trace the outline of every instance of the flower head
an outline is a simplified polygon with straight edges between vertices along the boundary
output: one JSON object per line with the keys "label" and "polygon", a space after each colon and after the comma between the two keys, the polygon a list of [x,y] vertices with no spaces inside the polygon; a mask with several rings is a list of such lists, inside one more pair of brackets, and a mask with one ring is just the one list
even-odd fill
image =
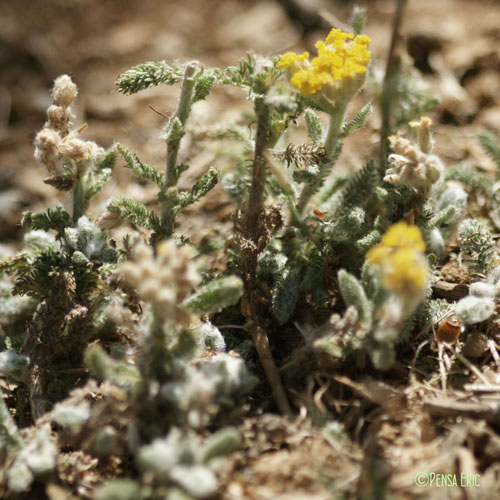
{"label": "flower head", "polygon": [[[338,29],[332,29],[324,42],[319,41],[315,44],[319,55],[309,62],[309,54],[305,51],[301,56],[294,53],[288,53],[282,56],[278,64],[278,68],[286,68],[290,79],[290,83],[299,90],[305,96],[315,95],[321,92],[329,99],[333,100],[342,99],[348,99],[357,92],[363,83],[368,64],[371,58],[371,52],[367,49],[371,39],[365,35],[355,35],[351,33],[345,33]],[[349,44],[345,41],[353,39]]]}
{"label": "flower head", "polygon": [[72,131],[68,128],[72,125],[70,119],[72,115],[71,107],[78,93],[77,87],[68,75],[62,75],[56,79],[52,90],[53,102],[46,111],[48,119],[41,131],[36,135],[34,143],[35,147],[34,157],[44,164],[52,175],[57,176],[63,174],[67,165],[74,165],[82,174],[90,164],[95,164],[102,160],[105,154],[105,150],[92,141],[86,141],[79,138],[81,132],[87,128],[86,124]]}
{"label": "flower head", "polygon": [[181,305],[184,299],[192,292],[194,287],[201,281],[201,277],[197,270],[193,261],[193,252],[189,246],[179,247],[171,240],[161,241],[157,248],[157,255],[155,256],[152,248],[143,243],[138,245],[134,252],[134,260],[122,264],[121,269],[127,282],[137,288],[140,298],[152,304],[154,315],[158,320],[163,321],[169,320],[175,323],[186,325],[191,321],[191,315]]}
{"label": "flower head", "polygon": [[428,273],[428,266],[424,255],[425,245],[420,230],[415,225],[409,225],[404,222],[400,222],[391,226],[382,237],[381,242],[370,249],[366,255],[366,261],[379,266],[382,273],[382,284],[387,289],[403,296],[422,295],[425,289]]}
{"label": "flower head", "polygon": [[444,167],[439,157],[431,153],[433,146],[433,142],[430,130],[430,126],[432,122],[429,118],[423,117],[420,122],[410,122],[411,127],[418,127],[419,144],[417,145],[407,139],[403,138],[400,134],[389,137],[389,143],[394,152],[388,158],[391,167],[386,171],[384,181],[397,185],[404,184],[408,184],[418,188],[424,188],[429,187],[438,180],[444,169]]}
{"label": "flower head", "polygon": [[60,75],[54,82],[54,86],[52,92],[54,104],[65,108],[70,107],[77,95],[78,91],[76,84],[74,84],[70,76],[66,75]]}

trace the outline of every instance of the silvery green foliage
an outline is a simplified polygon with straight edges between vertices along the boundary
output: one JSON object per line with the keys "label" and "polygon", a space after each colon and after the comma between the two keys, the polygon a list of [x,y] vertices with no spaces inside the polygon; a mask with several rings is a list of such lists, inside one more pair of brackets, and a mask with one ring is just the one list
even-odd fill
{"label": "silvery green foliage", "polygon": [[228,276],[210,282],[199,289],[198,291],[183,302],[182,307],[193,313],[202,314],[210,313],[229,306],[236,304],[241,297],[243,290],[243,282],[238,276]]}
{"label": "silvery green foliage", "polygon": [[0,279],[0,323],[6,322],[11,317],[22,314],[24,312],[34,303],[31,298],[27,296],[14,295],[12,294],[13,286],[9,281]]}
{"label": "silvery green foliage", "polygon": [[487,130],[483,130],[479,135],[479,140],[482,146],[485,151],[491,158],[496,164],[499,169],[500,167],[500,141],[498,137],[493,133]]}
{"label": "silvery green foliage", "polygon": [[184,490],[188,494],[195,498],[206,498],[215,494],[218,484],[216,475],[209,469],[205,466],[196,464],[191,465],[178,465],[172,468],[170,475],[171,480]]}
{"label": "silvery green foliage", "polygon": [[454,304],[450,303],[444,299],[434,299],[426,302],[417,309],[416,316],[416,322],[420,328],[425,328],[440,321],[453,310]]}
{"label": "silvery green foliage", "polygon": [[445,188],[438,196],[434,205],[435,212],[438,213],[452,206],[456,207],[456,213],[451,222],[456,222],[460,219],[464,212],[466,207],[468,196],[462,185],[459,182],[449,181],[445,183]]}
{"label": "silvery green foliage", "polygon": [[28,232],[24,236],[24,242],[27,247],[32,250],[38,251],[47,250],[52,250],[56,251],[60,248],[60,244],[59,244],[54,236],[46,231],[42,230],[33,230]]}
{"label": "silvery green foliage", "polygon": [[394,83],[390,97],[392,104],[391,109],[393,117],[392,127],[394,131],[406,126],[410,122],[418,119],[435,108],[439,102],[439,99],[427,81],[423,79],[417,69],[412,65],[406,63],[402,63],[399,72],[399,76]]}
{"label": "silvery green foliage", "polygon": [[456,306],[456,313],[457,317],[467,324],[475,324],[487,320],[494,312],[498,295],[499,282],[500,275],[499,266],[491,272],[487,281],[481,281],[472,283],[469,288],[469,296],[459,300]]}
{"label": "silvery green foliage", "polygon": [[91,374],[99,380],[107,380],[122,388],[131,396],[135,395],[138,392],[143,380],[137,367],[124,361],[112,359],[101,346],[93,344],[85,351],[85,363]]}
{"label": "silvery green foliage", "polygon": [[66,243],[75,253],[78,252],[76,258],[79,263],[84,263],[86,258],[87,261],[102,262],[114,262],[117,257],[116,251],[109,247],[106,233],[100,229],[86,217],[82,216],[78,221],[76,227],[72,228],[66,228],[64,232],[64,238]]}
{"label": "silvery green foliage", "polygon": [[376,369],[385,370],[390,369],[395,360],[395,347],[405,327],[405,315],[402,304],[397,297],[388,297],[386,292],[380,287],[377,272],[370,266],[364,266],[362,272],[362,283],[354,275],[342,269],[338,273],[339,288],[345,303],[348,307],[343,318],[337,315],[332,316],[328,326],[321,327],[328,333],[314,341],[314,347],[337,359],[341,359],[351,352],[361,350],[367,353]]}
{"label": "silvery green foliage", "polygon": [[337,241],[351,239],[359,234],[365,222],[366,217],[366,213],[364,209],[360,207],[355,207],[344,215],[339,218],[333,220],[325,229],[325,235],[330,239]]}
{"label": "silvery green foliage", "polygon": [[205,359],[198,363],[189,365],[186,369],[182,379],[166,383],[162,385],[160,392],[164,400],[169,402],[186,414],[186,418],[191,426],[197,428],[208,425],[212,418],[213,411],[219,406],[235,406],[240,399],[255,386],[257,380],[248,370],[243,360],[225,353],[221,353],[209,359]]}
{"label": "silvery green foliage", "polygon": [[90,418],[91,413],[89,404],[84,401],[83,403],[78,405],[63,403],[58,404],[54,409],[52,415],[52,420],[56,423],[72,433],[77,433],[88,419]]}
{"label": "silvery green foliage", "polygon": [[365,236],[356,241],[356,247],[360,253],[364,255],[367,250],[379,242],[381,238],[381,234],[380,230],[375,229],[366,234]]}
{"label": "silvery green foliage", "polygon": [[23,445],[23,441],[19,433],[19,431],[8,409],[2,394],[0,391],[0,456],[3,456],[10,452],[14,452]]}
{"label": "silvery green foliage", "polygon": [[94,500],[137,500],[141,498],[141,489],[137,482],[129,479],[117,478],[119,479],[114,479],[103,484],[94,490],[93,497]]}
{"label": "silvery green foliage", "polygon": [[390,296],[385,301],[379,312],[380,317],[373,330],[365,343],[365,347],[375,368],[381,370],[387,370],[391,368],[395,360],[396,356],[395,348],[399,340],[405,333],[406,322],[410,320],[406,315],[403,304],[396,296]]}
{"label": "silvery green foliage", "polygon": [[323,139],[324,134],[324,130],[320,120],[317,114],[311,109],[307,109],[304,115],[305,120],[308,134],[312,141],[319,142]]}
{"label": "silvery green foliage", "polygon": [[177,428],[173,428],[165,439],[157,439],[150,444],[142,447],[137,456],[137,465],[142,471],[152,473],[157,481],[174,483],[194,498],[205,498],[213,495],[217,488],[217,479],[214,473],[206,466],[202,464],[201,443],[199,438],[185,434]]}
{"label": "silvery green foliage", "polygon": [[469,294],[476,297],[483,298],[491,298],[495,297],[495,288],[493,284],[486,282],[475,282],[470,285],[469,290]]}
{"label": "silvery green foliage", "polygon": [[448,181],[442,186],[438,185],[436,191],[433,195],[432,209],[434,214],[428,223],[430,230],[426,238],[429,250],[436,254],[438,258],[444,257],[446,250],[446,238],[450,235],[465,212],[468,196],[460,183],[453,181]]}
{"label": "silvery green foliage", "polygon": [[153,62],[150,61],[136,66],[122,74],[117,79],[116,84],[118,91],[127,94],[133,94],[145,89],[165,83],[169,86],[181,81],[184,72],[184,68],[177,64],[169,64],[165,61]]}
{"label": "silvery green foliage", "polygon": [[203,322],[197,329],[197,343],[205,350],[208,346],[217,353],[225,352],[226,346],[224,339],[219,329],[209,322]]}
{"label": "silvery green foliage", "polygon": [[204,463],[208,463],[213,459],[222,456],[230,455],[242,442],[243,439],[240,431],[232,427],[224,427],[209,437],[204,443],[199,454],[200,460]]}
{"label": "silvery green foliage", "polygon": [[10,489],[16,492],[26,491],[36,477],[42,477],[53,472],[56,466],[57,454],[57,448],[51,437],[49,427],[42,427],[36,433],[24,446],[17,455],[15,459],[7,472],[7,482]]}
{"label": "silvery green foliage", "polygon": [[118,455],[119,453],[121,436],[119,432],[114,427],[107,425],[98,430],[94,438],[92,448],[92,453],[99,457],[102,456]]}
{"label": "silvery green foliage", "polygon": [[280,88],[278,89],[270,89],[268,93],[265,95],[264,100],[265,104],[270,108],[274,109],[281,112],[287,112],[292,113],[297,110],[297,104],[290,93],[294,92],[289,89]]}
{"label": "silvery green foliage", "polygon": [[399,334],[398,329],[387,326],[383,326],[379,328],[376,328],[373,334],[374,339],[381,344],[385,344],[392,345],[396,340]]}
{"label": "silvery green foliage", "polygon": [[470,218],[462,221],[459,227],[459,241],[461,248],[461,252],[470,270],[476,274],[487,274],[491,271],[495,264],[496,256],[495,243],[489,230],[479,220]]}
{"label": "silvery green foliage", "polygon": [[427,239],[428,249],[432,252],[439,258],[445,257],[446,252],[446,246],[445,241],[441,232],[436,226],[430,232]]}
{"label": "silvery green foliage", "polygon": [[362,34],[367,19],[367,15],[366,8],[355,5],[353,8],[350,21],[350,24],[353,28],[354,34]]}
{"label": "silvery green foliage", "polygon": [[21,355],[12,350],[8,350],[0,352],[0,375],[12,378],[19,381],[22,381],[26,379],[29,363],[29,359],[27,356]]}
{"label": "silvery green foliage", "polygon": [[378,271],[371,266],[365,265],[362,270],[362,281],[358,280],[355,276],[341,269],[338,274],[339,288],[346,305],[356,308],[360,322],[360,328],[358,328],[357,337],[351,337],[349,343],[352,349],[363,349],[369,356],[376,369],[385,370],[390,369],[395,360],[395,348],[405,333],[405,330],[414,326],[411,315],[409,316],[404,304],[397,296],[390,296],[380,285]]}
{"label": "silvery green foliage", "polygon": [[286,266],[281,275],[278,275],[272,294],[272,311],[279,324],[284,324],[289,320],[294,311],[298,299],[301,274],[301,270],[299,266]]}
{"label": "silvery green foliage", "polygon": [[458,301],[455,311],[456,315],[460,320],[466,324],[475,324],[486,320],[493,314],[495,306],[495,302],[492,298],[486,297],[478,297],[470,295]]}
{"label": "silvery green foliage", "polygon": [[164,174],[155,167],[141,162],[137,156],[130,150],[121,144],[117,144],[116,147],[126,162],[128,168],[129,168],[138,176],[153,182],[159,187],[161,187],[164,181]]}
{"label": "silvery green foliage", "polygon": [[354,306],[358,312],[358,316],[362,324],[369,326],[372,320],[372,316],[371,305],[361,284],[356,277],[342,269],[338,273],[339,288],[343,298],[347,306]]}
{"label": "silvery green foliage", "polygon": [[275,242],[271,242],[265,250],[259,255],[258,260],[258,271],[262,274],[276,275],[282,272],[286,265],[288,258],[282,252],[282,248],[275,244]]}
{"label": "silvery green foliage", "polygon": [[346,137],[352,133],[357,131],[361,129],[365,124],[368,117],[372,111],[373,107],[371,103],[368,103],[360,110],[352,120],[344,125],[342,131],[342,137]]}
{"label": "silvery green foliage", "polygon": [[166,438],[158,438],[151,443],[142,447],[137,454],[137,464],[141,470],[148,471],[158,474],[165,474],[169,472],[171,468],[180,462],[183,456],[187,456],[189,461],[194,461],[196,453],[199,443],[194,439],[190,439],[186,436],[178,429],[174,427]]}
{"label": "silvery green foliage", "polygon": [[228,397],[235,399],[251,390],[257,382],[256,377],[250,373],[244,362],[241,358],[222,353],[214,357],[203,362],[200,366],[200,370],[208,377],[214,377],[218,384],[217,397],[223,400]]}

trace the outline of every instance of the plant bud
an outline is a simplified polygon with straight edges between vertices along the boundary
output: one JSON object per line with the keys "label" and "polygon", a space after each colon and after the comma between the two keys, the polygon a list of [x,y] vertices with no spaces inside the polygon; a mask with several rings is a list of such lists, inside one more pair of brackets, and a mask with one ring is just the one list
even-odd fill
{"label": "plant bud", "polygon": [[54,103],[59,106],[66,108],[70,106],[73,102],[77,95],[77,86],[72,82],[71,78],[67,75],[62,75],[55,79],[54,86],[52,92]]}

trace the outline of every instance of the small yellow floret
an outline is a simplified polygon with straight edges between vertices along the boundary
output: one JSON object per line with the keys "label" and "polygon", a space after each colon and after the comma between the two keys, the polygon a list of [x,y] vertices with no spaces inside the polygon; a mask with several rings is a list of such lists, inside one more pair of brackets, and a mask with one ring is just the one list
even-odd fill
{"label": "small yellow floret", "polygon": [[400,222],[390,227],[383,236],[381,242],[370,249],[366,255],[366,261],[379,266],[382,272],[382,283],[385,288],[399,294],[422,294],[425,289],[428,273],[428,266],[424,255],[425,245],[420,230],[415,225],[408,225],[404,222]]}
{"label": "small yellow floret", "polygon": [[[371,39],[365,35],[357,35],[355,38],[353,33],[345,33],[338,29],[332,29],[324,42],[319,41],[315,44],[319,54],[309,62],[308,58],[309,54],[305,52],[300,56],[294,53],[283,54],[278,64],[278,68],[285,68],[293,70],[289,75],[291,84],[299,90],[305,97],[314,94],[327,87],[330,95],[353,95],[360,87],[371,58],[371,52],[367,49]],[[345,41],[354,39],[347,43]]]}
{"label": "small yellow floret", "polygon": [[342,32],[342,30],[333,28],[330,32],[326,39],[326,43],[334,46],[338,46],[342,47],[343,46],[343,42],[348,39],[353,39],[354,35],[355,34]]}
{"label": "small yellow floret", "polygon": [[284,54],[280,59],[278,63],[278,68],[281,69],[292,67],[294,65],[302,63],[309,57],[309,53],[307,51],[300,55],[295,53],[291,52]]}
{"label": "small yellow floret", "polygon": [[409,225],[402,221],[391,226],[382,237],[381,244],[387,247],[391,247],[395,248],[402,247],[412,247],[420,251],[425,251],[425,245],[419,228],[414,225]]}

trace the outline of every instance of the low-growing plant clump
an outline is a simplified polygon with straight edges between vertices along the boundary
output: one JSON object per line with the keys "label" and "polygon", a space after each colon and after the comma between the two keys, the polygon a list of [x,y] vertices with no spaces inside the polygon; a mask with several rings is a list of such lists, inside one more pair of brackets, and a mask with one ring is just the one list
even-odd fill
{"label": "low-growing plant clump", "polygon": [[[413,74],[401,67],[392,75],[395,100],[378,149],[353,173],[338,168],[344,145],[360,130],[387,92],[371,69],[370,37],[362,33],[365,18],[358,9],[353,20],[354,34],[335,29],[316,44],[317,55],[288,53],[273,58],[249,53],[234,68],[206,68],[199,62],[146,62],[124,72],[116,82],[117,91],[130,95],[154,86],[179,85],[178,106],[167,119],[161,136],[166,146],[165,169],[146,164],[125,144],[115,144],[107,150],[81,137],[87,125],[74,126],[72,111],[78,88],[67,74],[55,79],[46,123],[36,136],[34,157],[47,168],[46,183],[71,197],[70,208],[58,205],[37,213],[25,212],[21,222],[26,231],[24,249],[1,261],[0,373],[6,397],[0,399],[0,489],[5,499],[39,491],[51,498],[148,499],[231,498],[225,462],[253,447],[242,423],[265,411],[281,413],[290,419],[307,417],[334,443],[348,442],[354,430],[340,402],[342,389],[370,393],[371,403],[386,405],[375,388],[349,382],[357,371],[377,377],[398,375],[402,381],[420,378],[444,391],[462,362],[484,385],[490,383],[467,356],[475,349],[499,359],[492,331],[500,292],[500,269],[494,233],[499,229],[497,185],[482,174],[447,164],[435,153],[431,119],[425,115],[437,101],[430,92],[421,92]],[[223,245],[196,245],[200,235],[186,233],[181,220],[192,217],[219,183],[235,206],[230,234]],[[232,86],[244,92],[253,109],[246,123],[213,123],[205,128],[190,126],[190,111],[217,86]],[[116,163],[124,163],[142,182],[155,184],[158,196],[152,205],[116,194],[99,218],[90,217],[88,207],[112,177]],[[230,171],[211,166],[188,190],[179,186],[191,165],[182,162],[180,147],[184,137],[218,144],[219,156],[231,155],[236,166]],[[364,475],[371,465],[365,462],[359,483],[341,486],[337,477],[329,487],[338,494],[378,498],[384,487]],[[484,131],[477,139],[500,168],[500,142],[493,133]],[[491,209],[478,215],[467,202],[479,195]],[[291,142],[297,124],[304,124],[308,137],[303,143]],[[85,470],[99,468],[100,477],[84,487]],[[463,281],[444,278],[443,268],[456,277],[461,269],[467,277]],[[368,88],[359,107],[357,97],[368,79]],[[215,253],[225,266],[209,266]]]}

